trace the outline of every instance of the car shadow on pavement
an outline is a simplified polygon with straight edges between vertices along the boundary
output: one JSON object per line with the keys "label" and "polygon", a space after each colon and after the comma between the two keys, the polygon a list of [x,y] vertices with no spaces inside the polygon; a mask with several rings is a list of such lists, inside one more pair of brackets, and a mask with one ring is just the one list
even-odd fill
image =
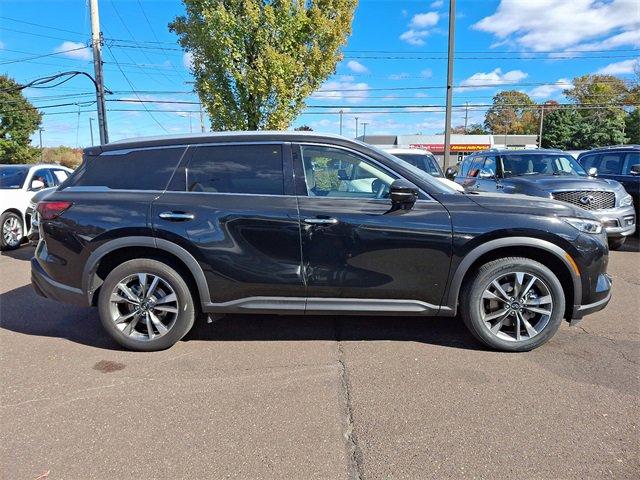
{"label": "car shadow on pavement", "polygon": [[4,251],[0,254],[3,256],[6,256],[16,260],[30,261],[33,256],[35,251],[35,247],[28,245],[24,245],[19,248],[14,250]]}
{"label": "car shadow on pavement", "polygon": [[637,234],[635,234],[627,238],[623,246],[617,251],[626,252],[640,252],[640,239]]}
{"label": "car shadow on pavement", "polygon": [[[461,320],[453,318],[385,316],[350,316],[250,315],[227,315],[211,324],[199,319],[183,341],[293,341],[336,340],[353,341],[376,340],[417,342],[466,349],[485,350],[467,331]],[[63,338],[76,343],[111,350],[122,350],[119,346],[108,337],[101,326],[97,310],[59,303],[37,296],[29,284],[0,295],[0,328],[28,335]]]}

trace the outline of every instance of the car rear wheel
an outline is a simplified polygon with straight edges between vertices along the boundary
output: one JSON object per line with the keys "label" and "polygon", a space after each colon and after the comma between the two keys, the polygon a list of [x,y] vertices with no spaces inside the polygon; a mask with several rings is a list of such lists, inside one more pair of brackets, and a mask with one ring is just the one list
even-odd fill
{"label": "car rear wheel", "polygon": [[21,217],[15,213],[11,212],[4,212],[0,217],[0,250],[6,251],[15,249],[20,246],[23,236],[23,223]]}
{"label": "car rear wheel", "polygon": [[554,273],[541,263],[527,258],[509,257],[489,262],[478,269],[465,284],[461,299],[461,311],[463,320],[473,335],[484,344],[492,348],[505,351],[526,351],[536,348],[549,340],[557,331],[564,315],[565,307],[564,293],[560,282]]}
{"label": "car rear wheel", "polygon": [[609,249],[612,250],[617,250],[621,248],[625,243],[626,239],[626,237],[623,237],[619,238],[609,238],[608,241]]}
{"label": "car rear wheel", "polygon": [[185,281],[175,269],[160,261],[149,259],[136,259],[121,264],[110,273],[101,287],[98,304],[102,324],[112,338],[121,345],[131,350],[144,351],[153,351],[169,348],[181,339],[193,326],[195,315],[193,298]]}

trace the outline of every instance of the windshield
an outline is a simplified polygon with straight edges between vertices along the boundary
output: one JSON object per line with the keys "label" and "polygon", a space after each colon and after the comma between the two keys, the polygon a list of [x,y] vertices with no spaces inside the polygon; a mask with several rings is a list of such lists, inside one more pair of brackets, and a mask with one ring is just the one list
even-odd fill
{"label": "windshield", "polygon": [[0,189],[18,189],[22,188],[24,182],[28,172],[28,168],[24,167],[18,167],[12,166],[8,167],[7,166],[3,167],[0,167]]}
{"label": "windshield", "polygon": [[556,153],[541,154],[539,153],[510,154],[503,156],[502,160],[504,177],[508,177],[530,175],[564,175],[587,176],[586,172],[580,164],[571,156],[566,154]]}
{"label": "windshield", "polygon": [[435,158],[431,155],[424,153],[391,153],[395,156],[435,177],[443,177],[442,173]]}

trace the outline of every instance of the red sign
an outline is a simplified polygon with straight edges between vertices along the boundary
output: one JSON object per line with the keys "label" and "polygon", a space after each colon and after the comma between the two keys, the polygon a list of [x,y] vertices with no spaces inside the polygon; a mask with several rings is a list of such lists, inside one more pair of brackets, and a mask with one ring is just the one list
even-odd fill
{"label": "red sign", "polygon": [[[486,150],[491,148],[491,144],[451,144],[450,149],[451,152],[462,152],[479,151]],[[444,153],[444,144],[410,144],[410,148],[419,148],[426,149],[433,153]]]}

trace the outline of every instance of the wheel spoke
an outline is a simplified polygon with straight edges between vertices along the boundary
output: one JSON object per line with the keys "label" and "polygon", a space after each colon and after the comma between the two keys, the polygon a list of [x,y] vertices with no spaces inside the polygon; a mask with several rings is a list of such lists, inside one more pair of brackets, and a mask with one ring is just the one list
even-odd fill
{"label": "wheel spoke", "polygon": [[116,293],[112,293],[110,300],[113,302],[120,303],[126,303],[138,306],[138,302],[135,302]]}
{"label": "wheel spoke", "polygon": [[520,341],[521,339],[521,316],[519,312],[517,312],[515,316],[516,322],[515,330],[516,336],[516,341]]}
{"label": "wheel spoke", "polygon": [[164,312],[175,313],[179,312],[177,308],[172,306],[160,305],[161,306],[157,306],[153,307],[153,310],[161,311]]}
{"label": "wheel spoke", "polygon": [[142,299],[146,298],[147,273],[138,273],[138,279],[140,286],[140,298]]}
{"label": "wheel spoke", "polygon": [[542,315],[551,315],[552,311],[541,308],[529,306],[523,306],[523,309],[527,310],[531,312],[538,313]]}
{"label": "wheel spoke", "polygon": [[159,333],[159,337],[167,333],[169,331],[166,327],[160,320],[153,312],[148,312],[148,317],[155,326]]}
{"label": "wheel spoke", "polygon": [[506,309],[505,309],[489,314],[482,319],[486,322],[487,321],[493,320],[501,316],[506,314],[510,310]]}
{"label": "wheel spoke", "polygon": [[536,306],[547,305],[551,303],[552,299],[551,295],[547,295],[542,297],[531,299],[525,302],[524,303],[525,306]]}
{"label": "wheel spoke", "polygon": [[176,302],[177,300],[175,293],[172,293],[168,295],[159,299],[154,303],[157,305],[159,305],[172,302]]}
{"label": "wheel spoke", "polygon": [[140,315],[135,315],[128,325],[124,328],[123,333],[126,335],[131,335],[138,322],[140,318]]}
{"label": "wheel spoke", "polygon": [[515,276],[514,284],[513,297],[517,299],[520,295],[520,293],[522,289],[524,281],[524,275],[526,275],[522,272],[517,272],[513,275]]}
{"label": "wheel spoke", "polygon": [[154,329],[153,331],[152,321],[148,312],[145,314],[145,318],[149,340],[152,340],[155,336]]}
{"label": "wheel spoke", "polygon": [[492,333],[497,334],[504,324],[505,321],[508,317],[508,313],[505,313],[490,329]]}
{"label": "wheel spoke", "polygon": [[534,336],[538,333],[537,331],[524,316],[520,313],[518,314],[521,320],[524,325],[527,332],[530,338]]}
{"label": "wheel spoke", "polygon": [[121,282],[116,286],[124,293],[125,293],[126,297],[133,302],[137,303],[136,304],[140,303],[140,298],[136,296],[128,286]]}
{"label": "wheel spoke", "polygon": [[153,294],[159,282],[159,277],[153,275],[153,279],[149,288],[146,294],[146,299],[149,299]]}
{"label": "wheel spoke", "polygon": [[501,302],[505,303],[508,301],[507,300],[503,298],[488,290],[485,290],[482,296],[483,299],[500,301]]}
{"label": "wheel spoke", "polygon": [[138,314],[138,312],[137,310],[125,315],[123,315],[114,320],[115,323],[118,324],[122,323],[134,316]]}
{"label": "wheel spoke", "polygon": [[501,295],[502,295],[505,301],[509,301],[509,296],[503,289],[497,280],[493,280],[492,284],[500,294]]}
{"label": "wheel spoke", "polygon": [[537,277],[536,277],[532,275],[531,278],[525,287],[522,291],[520,295],[520,297],[524,298],[528,293],[537,280]]}

